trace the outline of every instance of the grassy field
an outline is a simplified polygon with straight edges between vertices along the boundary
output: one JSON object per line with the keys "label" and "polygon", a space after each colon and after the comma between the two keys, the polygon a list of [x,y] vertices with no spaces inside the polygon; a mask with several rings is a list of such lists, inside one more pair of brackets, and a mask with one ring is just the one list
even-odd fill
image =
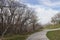
{"label": "grassy field", "polygon": [[60,28],[60,24],[56,24],[54,25],[48,25],[43,28],[47,29],[51,29]]}
{"label": "grassy field", "polygon": [[9,35],[9,34],[4,36],[4,40],[26,40],[27,37],[32,34],[36,32],[38,32],[42,30],[43,29],[40,29],[33,32],[30,32],[18,35],[18,34],[13,35]]}
{"label": "grassy field", "polygon": [[55,30],[57,31],[50,31],[46,34],[49,39],[52,40],[60,40],[60,30]]}

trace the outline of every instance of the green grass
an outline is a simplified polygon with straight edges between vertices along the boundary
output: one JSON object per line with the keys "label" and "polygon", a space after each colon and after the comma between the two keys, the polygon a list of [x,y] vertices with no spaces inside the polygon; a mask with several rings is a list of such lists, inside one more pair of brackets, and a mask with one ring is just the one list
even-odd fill
{"label": "green grass", "polygon": [[5,37],[4,36],[4,40],[24,40],[29,36],[27,35],[15,35],[8,37],[9,36]]}
{"label": "green grass", "polygon": [[54,25],[48,25],[43,28],[47,29],[51,29],[60,28],[60,24],[56,24]]}
{"label": "green grass", "polygon": [[50,31],[46,34],[49,39],[52,40],[60,40],[60,30],[55,30],[57,31]]}
{"label": "green grass", "polygon": [[36,32],[38,32],[42,30],[43,29],[38,29],[40,30],[37,30],[33,32],[29,32],[22,34],[18,35],[18,34],[13,35],[15,34],[9,34],[4,36],[4,40],[26,40],[27,37],[32,34]]}

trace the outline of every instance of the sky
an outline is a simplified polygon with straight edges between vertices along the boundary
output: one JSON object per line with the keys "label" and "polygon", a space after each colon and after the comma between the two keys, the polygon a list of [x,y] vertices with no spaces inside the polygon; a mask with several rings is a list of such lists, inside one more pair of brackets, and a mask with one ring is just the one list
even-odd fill
{"label": "sky", "polygon": [[38,17],[40,23],[41,22],[43,24],[49,23],[50,22],[52,17],[60,11],[60,0],[21,0],[21,2],[25,4],[29,7],[33,8],[37,13],[36,13]]}

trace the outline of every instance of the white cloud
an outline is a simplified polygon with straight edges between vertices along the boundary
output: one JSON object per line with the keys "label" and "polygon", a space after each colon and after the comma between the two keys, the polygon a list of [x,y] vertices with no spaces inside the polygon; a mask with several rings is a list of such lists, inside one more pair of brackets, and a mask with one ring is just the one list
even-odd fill
{"label": "white cloud", "polygon": [[52,7],[53,6],[60,6],[60,1],[58,0],[53,2],[52,0],[38,0],[38,2],[44,5]]}
{"label": "white cloud", "polygon": [[28,4],[28,7],[34,8],[37,13],[38,19],[40,19],[39,22],[40,20],[42,24],[43,24],[47,23],[51,21],[51,17],[53,17],[56,13],[60,12],[55,10],[54,10],[50,8],[47,8],[47,9],[38,5],[32,5]]}
{"label": "white cloud", "polygon": [[35,9],[38,14],[37,14],[39,19],[40,18],[42,19],[40,20],[43,24],[47,23],[51,21],[51,17],[53,17],[58,11],[51,9],[39,8],[37,8]]}
{"label": "white cloud", "polygon": [[[56,7],[60,5],[60,1],[58,2],[53,2],[50,0],[39,0],[37,1],[43,4],[39,5],[32,5],[29,3],[24,3],[27,4],[28,7],[34,8],[37,13],[38,19],[41,19],[39,21],[43,24],[47,23],[51,21],[51,17],[52,17],[57,13],[60,11],[54,10],[51,8],[50,7]],[[49,6],[49,7],[45,7],[45,5],[48,6]]]}

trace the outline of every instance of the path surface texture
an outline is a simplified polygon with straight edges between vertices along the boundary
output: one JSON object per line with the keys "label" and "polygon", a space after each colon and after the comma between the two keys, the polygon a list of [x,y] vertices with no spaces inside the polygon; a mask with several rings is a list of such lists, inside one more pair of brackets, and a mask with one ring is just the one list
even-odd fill
{"label": "path surface texture", "polygon": [[60,30],[60,28],[56,28],[58,29],[45,29],[39,32],[33,34],[29,36],[26,40],[49,40],[46,35],[48,31],[51,31]]}

